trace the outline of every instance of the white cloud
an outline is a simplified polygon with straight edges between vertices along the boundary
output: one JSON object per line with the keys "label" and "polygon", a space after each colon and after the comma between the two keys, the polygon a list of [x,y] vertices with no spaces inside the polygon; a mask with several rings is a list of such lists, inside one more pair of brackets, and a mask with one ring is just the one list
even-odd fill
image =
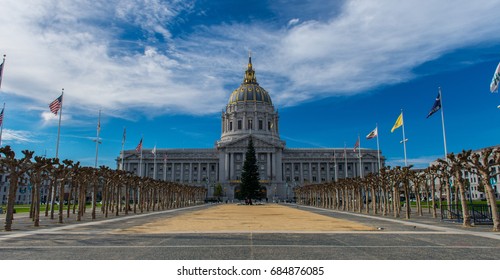
{"label": "white cloud", "polygon": [[[428,156],[423,156],[415,158],[407,158],[407,161],[408,165],[413,165],[415,169],[416,168],[424,168],[428,167],[431,162],[435,161],[442,156],[436,155],[432,155]],[[388,158],[386,161],[385,165],[393,167],[398,166],[404,166],[404,158]]]}
{"label": "white cloud", "polygon": [[287,25],[289,27],[293,26],[299,23],[300,21],[300,19],[296,18],[294,18],[290,20]]}
{"label": "white cloud", "polygon": [[13,142],[14,143],[35,143],[37,142],[35,134],[29,131],[18,130],[4,129],[3,128],[2,135],[2,141],[6,141],[9,143]]}
{"label": "white cloud", "polygon": [[[124,116],[132,109],[150,115],[173,113],[203,114],[217,112],[224,106],[231,91],[242,79],[246,51],[251,48],[259,83],[271,92],[274,102],[282,106],[292,105],[304,100],[332,95],[352,95],[378,86],[407,80],[413,77],[412,69],[452,51],[484,43],[500,41],[500,35],[497,31],[500,19],[497,15],[500,5],[497,1],[390,1],[378,2],[366,0],[350,1],[340,7],[326,20],[300,21],[295,17],[282,29],[272,29],[264,23],[251,25],[238,23],[194,27],[195,32],[178,37],[172,36],[171,24],[181,22],[180,13],[193,10],[193,2],[152,0],[120,1],[23,1],[9,0],[2,4],[3,15],[0,19],[1,51],[8,55],[2,91],[32,99],[37,105],[46,104],[58,96],[59,89],[65,87],[65,109],[76,115],[99,107],[118,116]],[[48,114],[42,114],[43,120],[51,120]]]}

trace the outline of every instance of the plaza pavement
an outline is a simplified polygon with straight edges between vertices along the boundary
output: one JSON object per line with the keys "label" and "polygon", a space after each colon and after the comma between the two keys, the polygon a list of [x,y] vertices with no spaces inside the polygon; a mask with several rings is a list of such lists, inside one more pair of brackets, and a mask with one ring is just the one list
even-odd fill
{"label": "plaza pavement", "polygon": [[[59,260],[74,259],[123,260],[128,259],[199,260],[228,259],[256,260],[269,259],[368,260],[372,259],[387,260],[415,259],[428,260],[468,260],[481,259],[500,260],[500,233],[491,232],[491,226],[477,226],[465,229],[459,224],[443,222],[439,219],[434,219],[427,213],[422,217],[413,216],[411,220],[354,213],[287,204],[248,205],[221,204],[217,205],[205,205],[125,216],[103,218],[101,213],[96,221],[90,220],[87,212],[84,222],[76,222],[74,215],[62,224],[57,224],[57,214],[54,221],[42,216],[41,228],[35,229],[26,214],[16,214],[12,232],[0,231],[0,259],[55,259]],[[1,215],[0,221],[3,226],[5,215]]]}

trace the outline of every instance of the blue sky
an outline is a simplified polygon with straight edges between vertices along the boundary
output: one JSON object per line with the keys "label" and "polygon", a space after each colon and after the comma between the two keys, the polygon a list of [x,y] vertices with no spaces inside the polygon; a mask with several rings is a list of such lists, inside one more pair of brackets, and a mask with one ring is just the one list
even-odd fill
{"label": "blue sky", "polygon": [[500,95],[488,92],[491,78],[500,58],[500,16],[500,1],[394,1],[207,1],[163,1],[159,0],[107,1],[27,1],[7,0],[2,2],[2,16],[0,20],[0,54],[7,54],[0,98],[6,105],[2,145],[12,145],[18,153],[25,149],[34,150],[37,155],[55,156],[58,118],[48,111],[48,104],[60,95],[62,87],[65,93],[59,156],[94,166],[97,111],[102,110],[101,131],[102,143],[99,148],[99,164],[114,166],[120,151],[123,128],[128,128],[125,149],[134,149],[143,135],[145,148],[212,148],[220,136],[220,115],[231,93],[242,81],[249,49],[259,84],[269,91],[280,116],[280,135],[291,147],[352,147],[360,134],[362,147],[376,148],[376,141],[363,139],[378,123],[381,149],[390,165],[403,165],[403,152],[401,130],[390,133],[390,129],[403,108],[409,163],[420,167],[443,155],[440,113],[425,119],[435,99],[438,87],[442,88],[449,152],[499,145],[500,127]]}

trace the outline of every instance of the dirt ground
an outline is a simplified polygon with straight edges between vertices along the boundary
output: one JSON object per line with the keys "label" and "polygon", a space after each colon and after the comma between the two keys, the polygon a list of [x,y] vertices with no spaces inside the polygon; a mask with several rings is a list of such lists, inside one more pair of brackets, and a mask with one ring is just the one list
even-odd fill
{"label": "dirt ground", "polygon": [[121,230],[116,233],[154,233],[187,232],[191,233],[204,232],[319,232],[342,231],[357,231],[376,230],[373,228],[357,223],[345,220],[333,218],[277,204],[253,205],[222,204],[211,208],[192,212],[180,215],[170,218],[160,219],[154,222],[132,227],[125,230]]}

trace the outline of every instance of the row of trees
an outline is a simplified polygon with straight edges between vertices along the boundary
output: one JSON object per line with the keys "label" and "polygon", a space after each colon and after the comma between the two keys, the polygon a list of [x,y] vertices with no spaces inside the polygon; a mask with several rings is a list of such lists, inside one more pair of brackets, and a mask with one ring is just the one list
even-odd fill
{"label": "row of trees", "polygon": [[40,226],[41,195],[41,189],[44,185],[48,185],[48,193],[45,211],[45,215],[54,220],[55,206],[59,201],[58,214],[58,222],[63,224],[66,209],[66,217],[70,218],[71,212],[76,216],[76,221],[81,221],[82,217],[88,210],[86,206],[87,201],[91,201],[91,218],[95,220],[98,206],[97,200],[101,200],[100,209],[104,217],[108,217],[109,213],[117,216],[121,213],[128,214],[131,210],[133,213],[183,207],[203,202],[206,192],[206,188],[189,186],[177,183],[162,181],[139,177],[129,172],[118,170],[113,170],[105,166],[99,168],[83,167],[69,159],[61,161],[56,158],[33,157],[34,152],[25,150],[21,159],[15,159],[15,153],[10,146],[0,147],[0,169],[2,173],[9,174],[9,188],[5,224],[5,230],[10,231],[12,227],[15,199],[19,183],[27,177],[32,187],[31,192],[32,201],[30,215],[36,227]]}
{"label": "row of trees", "polygon": [[[463,213],[463,226],[471,227],[471,218],[466,197],[468,182],[464,175],[466,171],[477,175],[486,195],[487,203],[490,208],[493,221],[493,231],[500,231],[500,222],[493,183],[500,170],[500,149],[487,148],[479,152],[464,151],[456,155],[452,153],[448,155],[446,160],[439,159],[437,164],[422,170],[412,170],[412,166],[406,167],[383,167],[378,174],[370,174],[364,178],[349,178],[341,179],[336,182],[308,185],[296,188],[295,193],[299,203],[309,205],[345,211],[351,211],[387,215],[400,216],[403,210],[406,219],[410,219],[411,212],[410,203],[410,197],[414,197],[416,201],[416,214],[422,217],[423,213],[421,198],[426,198],[429,214],[432,210],[433,217],[437,218],[437,208],[441,208],[441,197],[446,197],[448,207],[452,202],[453,196],[460,205]],[[404,197],[405,205],[401,205],[400,197]],[[451,184],[453,185],[456,193],[452,194]]]}

